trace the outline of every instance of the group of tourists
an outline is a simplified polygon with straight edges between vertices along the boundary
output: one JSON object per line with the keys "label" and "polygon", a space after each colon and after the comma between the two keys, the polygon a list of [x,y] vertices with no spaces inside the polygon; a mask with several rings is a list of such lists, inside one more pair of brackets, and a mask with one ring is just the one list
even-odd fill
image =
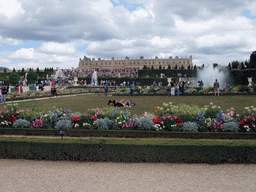
{"label": "group of tourists", "polygon": [[[100,69],[96,69],[98,77],[137,77],[138,75],[138,69],[128,68],[112,69],[98,68]],[[83,70],[79,72],[79,75],[83,77],[92,77],[92,75],[95,70],[93,69],[94,70],[87,71]]]}
{"label": "group of tourists", "polygon": [[[181,96],[179,95],[184,96],[185,94],[185,90],[184,85],[185,87],[185,82],[183,81],[181,81],[177,83],[177,96]],[[170,83],[171,89],[171,96],[174,96],[175,94],[175,86],[174,82],[172,82]]]}

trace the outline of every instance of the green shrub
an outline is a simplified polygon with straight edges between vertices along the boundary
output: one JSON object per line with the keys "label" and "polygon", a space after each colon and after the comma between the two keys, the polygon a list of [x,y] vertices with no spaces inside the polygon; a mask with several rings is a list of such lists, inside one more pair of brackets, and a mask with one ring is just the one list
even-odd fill
{"label": "green shrub", "polygon": [[55,128],[61,130],[59,129],[66,130],[71,129],[73,126],[72,121],[70,120],[61,120],[57,121],[57,122],[55,126]]}
{"label": "green shrub", "polygon": [[32,124],[28,121],[24,119],[19,119],[15,121],[12,126],[15,128],[29,128],[31,125]]}
{"label": "green shrub", "polygon": [[195,122],[185,122],[184,121],[182,130],[185,131],[198,131],[198,124]]}
{"label": "green shrub", "polygon": [[84,124],[86,124],[93,125],[94,121],[94,119],[90,117],[93,117],[90,115],[81,115],[79,119],[79,122],[81,126]]}
{"label": "green shrub", "polygon": [[239,126],[236,122],[232,121],[230,122],[223,123],[223,130],[226,131],[230,131],[235,132],[233,131],[237,132],[239,130]]}
{"label": "green shrub", "polygon": [[107,129],[107,130],[113,125],[113,121],[105,118],[106,119],[97,119],[95,122],[95,126],[96,126],[98,130],[102,130]]}
{"label": "green shrub", "polygon": [[34,121],[34,120],[39,118],[40,116],[39,112],[31,110],[23,110],[25,111],[20,111],[19,114],[20,118],[23,119],[24,119],[31,122]]}
{"label": "green shrub", "polygon": [[205,105],[204,108],[204,114],[205,118],[216,118],[218,113],[220,112],[221,108],[219,105],[218,108],[215,104],[214,106],[213,103],[208,104],[210,105]]}
{"label": "green shrub", "polygon": [[150,130],[154,129],[154,122],[152,121],[152,117],[148,115],[149,116],[146,116],[139,118],[136,122],[137,125],[140,130]]}

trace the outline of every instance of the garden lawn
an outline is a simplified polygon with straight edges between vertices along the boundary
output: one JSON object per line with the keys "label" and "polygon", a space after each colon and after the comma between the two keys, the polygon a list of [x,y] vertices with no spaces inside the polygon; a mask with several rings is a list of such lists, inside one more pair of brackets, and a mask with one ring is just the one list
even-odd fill
{"label": "garden lawn", "polygon": [[201,145],[214,146],[218,145],[231,146],[245,146],[243,145],[250,146],[256,146],[256,141],[254,140],[224,140],[204,139],[177,139],[155,138],[138,138],[134,139],[130,138],[78,138],[74,137],[74,138],[67,137],[62,140],[61,140],[60,136],[59,138],[53,137],[48,138],[44,137],[32,137],[34,136],[26,137],[4,136],[0,136],[0,142],[29,142],[52,143],[71,143],[94,144],[109,144],[113,145],[113,144],[136,145],[196,145],[203,146]]}
{"label": "garden lawn", "polygon": [[[37,109],[41,111],[46,110],[50,110],[54,106],[66,110],[70,109],[74,112],[78,112],[85,113],[91,108],[102,108],[107,107],[108,100],[114,100],[119,101],[122,99],[127,100],[131,100],[137,104],[134,107],[122,108],[131,112],[132,114],[141,115],[145,112],[154,112],[157,105],[161,107],[163,103],[171,102],[175,105],[186,103],[187,104],[193,104],[198,105],[202,107],[209,104],[211,102],[215,105],[220,106],[224,112],[231,107],[235,108],[235,113],[243,114],[244,108],[249,106],[256,105],[256,95],[227,96],[221,96],[217,97],[213,96],[179,96],[181,97],[173,96],[135,96],[131,97],[127,96],[107,96],[107,97],[102,94],[90,94],[86,95],[74,95],[62,97],[52,97],[48,99],[40,100],[34,100],[24,101],[18,102],[20,108],[33,109]],[[1,103],[0,110],[3,110],[5,105]]]}

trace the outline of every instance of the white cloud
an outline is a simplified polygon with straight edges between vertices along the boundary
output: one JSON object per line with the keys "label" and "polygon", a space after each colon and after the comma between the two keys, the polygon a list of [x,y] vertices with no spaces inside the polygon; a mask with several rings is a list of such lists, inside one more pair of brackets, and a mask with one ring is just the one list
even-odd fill
{"label": "white cloud", "polygon": [[1,1],[0,2],[0,15],[3,15],[9,19],[13,19],[17,17],[21,14],[24,14],[25,12],[22,8],[21,3],[16,0],[3,0]]}
{"label": "white cloud", "polygon": [[[155,0],[127,0],[123,5],[120,1],[118,5],[114,7],[110,0],[78,1],[67,0],[63,1],[56,0],[46,1],[40,0],[36,1],[32,0],[10,0],[10,4],[14,6],[13,12],[7,12],[8,8],[7,4],[1,3],[6,9],[0,8],[0,23],[1,27],[0,34],[0,42],[17,45],[26,40],[45,42],[39,48],[33,47],[20,49],[10,55],[2,58],[8,60],[12,59],[22,63],[22,65],[45,65],[78,66],[79,56],[84,54],[93,57],[110,58],[112,57],[119,58],[127,56],[137,58],[142,55],[146,57],[151,57],[188,56],[192,55],[197,63],[214,62],[225,64],[233,60],[243,59],[249,56],[252,51],[256,50],[255,40],[256,30],[256,20],[251,20],[240,15],[244,9],[249,9],[253,11],[256,4],[251,0],[229,0],[225,1],[199,0],[185,1],[187,0],[163,0],[159,1]],[[88,46],[82,54],[77,51],[77,47],[81,46],[85,42]],[[137,9],[130,10],[124,5],[130,2],[133,7],[138,5]],[[8,18],[8,23],[3,18],[4,16]]]}
{"label": "white cloud", "polygon": [[64,54],[72,54],[76,53],[76,50],[74,44],[70,43],[60,43],[50,42],[46,42],[48,43],[43,43],[41,47],[37,49],[39,50],[39,51],[47,53],[51,53]]}
{"label": "white cloud", "polygon": [[4,38],[0,36],[0,42],[8,44],[17,45],[21,44],[22,42],[23,41],[15,39],[9,38]]}

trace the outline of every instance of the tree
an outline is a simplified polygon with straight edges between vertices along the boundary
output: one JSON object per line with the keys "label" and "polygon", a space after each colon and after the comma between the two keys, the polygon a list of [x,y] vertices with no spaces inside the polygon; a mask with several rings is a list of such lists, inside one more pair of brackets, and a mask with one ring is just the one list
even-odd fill
{"label": "tree", "polygon": [[146,65],[144,65],[143,69],[146,70],[144,69],[148,69]]}
{"label": "tree", "polygon": [[36,83],[36,82],[38,78],[38,74],[36,72],[30,71],[27,73],[27,79],[28,83],[32,83],[32,84]]}
{"label": "tree", "polygon": [[248,69],[250,67],[250,63],[246,60],[244,63],[244,64]]}
{"label": "tree", "polygon": [[7,71],[5,67],[4,69],[4,73],[7,73]]}
{"label": "tree", "polygon": [[175,69],[179,68],[177,67],[179,66],[175,65]]}
{"label": "tree", "polygon": [[32,71],[31,67],[29,70],[30,71]]}
{"label": "tree", "polygon": [[154,66],[152,65],[151,69],[154,69]]}
{"label": "tree", "polygon": [[252,52],[252,54],[250,56],[250,66],[248,67],[252,68],[256,68],[256,51]]}
{"label": "tree", "polygon": [[232,69],[237,69],[239,65],[239,61],[232,61],[231,65],[232,67]]}
{"label": "tree", "polygon": [[198,69],[197,68],[196,64],[195,66],[194,64],[194,70]]}
{"label": "tree", "polygon": [[16,71],[14,67],[13,69],[13,73],[17,72]]}
{"label": "tree", "polygon": [[231,64],[229,62],[228,69],[231,70]]}
{"label": "tree", "polygon": [[23,67],[22,70],[23,73],[25,71]]}
{"label": "tree", "polygon": [[243,62],[241,62],[241,66],[240,64],[242,70],[245,69],[245,66]]}
{"label": "tree", "polygon": [[15,85],[19,84],[20,78],[20,76],[15,72],[11,73],[9,76],[9,80],[11,85]]}
{"label": "tree", "polygon": [[159,65],[159,69],[162,69],[161,65]]}
{"label": "tree", "polygon": [[181,67],[182,71],[184,68],[183,64]]}
{"label": "tree", "polygon": [[37,67],[37,72],[39,72],[39,67]]}
{"label": "tree", "polygon": [[187,69],[190,70],[190,65],[188,65]]}
{"label": "tree", "polygon": [[168,65],[168,69],[171,69],[171,67],[172,66]]}

